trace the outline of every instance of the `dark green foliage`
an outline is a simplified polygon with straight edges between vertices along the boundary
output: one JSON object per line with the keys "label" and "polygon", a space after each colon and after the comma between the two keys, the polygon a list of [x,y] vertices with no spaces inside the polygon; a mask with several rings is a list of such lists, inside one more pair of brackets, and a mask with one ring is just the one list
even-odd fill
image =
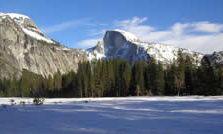
{"label": "dark green foliage", "polygon": [[62,77],[60,71],[58,71],[58,72],[54,74],[54,83],[53,81],[54,87],[53,85],[54,89],[59,90],[62,88]]}
{"label": "dark green foliage", "polygon": [[148,86],[149,84],[148,89],[150,90],[154,93],[156,94],[157,93],[158,79],[158,67],[155,59],[154,58],[150,58],[150,63],[148,65]]}
{"label": "dark green foliage", "polygon": [[175,62],[171,65],[169,66],[168,67],[165,74],[165,82],[166,80],[165,85],[165,94],[168,95],[176,95],[175,88],[176,90],[175,79],[177,68]]}
{"label": "dark green foliage", "polygon": [[144,72],[146,68],[146,63],[143,61],[136,61],[133,66],[132,71],[131,89],[131,94],[134,95],[138,95],[136,96],[143,95],[145,90],[145,85]]}
{"label": "dark green foliage", "polygon": [[136,61],[132,67],[127,60],[111,58],[107,60],[96,60],[92,62],[85,62],[79,63],[77,72],[71,72],[62,75],[59,71],[53,75],[46,78],[23,69],[22,78],[9,80],[5,79],[0,80],[0,96],[30,97],[40,98],[41,97],[108,97],[112,96],[116,97],[121,96],[138,95],[223,95],[223,66],[215,69],[211,66],[206,57],[203,58],[200,66],[198,67],[191,57],[179,51],[178,54],[178,58],[171,64],[165,66],[155,60],[156,59],[150,58],[149,64],[144,61]]}
{"label": "dark green foliage", "polygon": [[196,83],[196,67],[193,63],[193,59],[189,56],[186,56],[185,63],[185,85],[186,87],[184,91],[183,92],[188,95],[193,94],[194,94],[194,90]]}
{"label": "dark green foliage", "polygon": [[185,87],[185,62],[182,51],[180,50],[179,49],[178,54],[177,65],[175,78],[174,79],[174,83],[176,90],[176,91],[179,96],[181,92],[182,94],[182,91]]}
{"label": "dark green foliage", "polygon": [[107,62],[107,71],[105,75],[103,76],[107,76],[106,77],[104,85],[105,90],[106,89],[104,93],[105,96],[113,96],[114,92],[113,94],[114,90],[115,82],[115,77],[113,65],[113,60],[110,58]]}
{"label": "dark green foliage", "polygon": [[42,90],[42,83],[44,78],[40,75],[37,75],[26,70],[23,70],[22,76],[19,81],[19,88],[20,94],[19,96],[25,97],[34,96],[34,94],[38,94],[36,93]]}
{"label": "dark green foliage", "polygon": [[102,66],[102,62],[100,59],[96,64],[96,66],[94,68],[94,83],[93,96],[95,97],[99,97],[103,95],[104,87],[104,83],[103,83],[105,80],[105,75],[102,74],[103,69]]}
{"label": "dark green foliage", "polygon": [[220,67],[218,70],[218,87],[217,94],[219,95],[223,95],[223,67]]}
{"label": "dark green foliage", "polygon": [[198,74],[197,74],[198,76],[199,84],[197,88],[197,94],[210,95],[216,95],[216,89],[217,85],[216,80],[216,76],[214,70],[214,69],[210,64],[207,58],[207,57],[204,56],[201,62],[201,66],[198,69]]}
{"label": "dark green foliage", "polygon": [[165,85],[164,72],[163,65],[160,63],[158,63],[158,73],[157,78],[158,76],[157,80],[158,79],[157,89],[157,93],[160,95],[163,95],[165,92]]}
{"label": "dark green foliage", "polygon": [[48,89],[53,91],[54,89],[54,80],[51,75],[48,77],[48,81],[47,85]]}
{"label": "dark green foliage", "polygon": [[130,62],[125,61],[121,61],[123,62],[121,63],[119,68],[120,72],[120,90],[121,88],[120,96],[127,96],[129,92],[131,77],[131,67],[129,63]]}

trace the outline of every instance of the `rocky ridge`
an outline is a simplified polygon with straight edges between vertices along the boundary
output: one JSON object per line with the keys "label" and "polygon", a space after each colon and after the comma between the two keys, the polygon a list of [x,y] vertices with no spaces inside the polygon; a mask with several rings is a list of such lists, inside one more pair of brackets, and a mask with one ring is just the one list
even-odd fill
{"label": "rocky ridge", "polygon": [[72,70],[76,71],[78,67],[78,62],[87,60],[86,52],[82,50],[76,50],[65,47],[54,41],[45,35],[41,32],[33,21],[28,17],[23,15],[17,14],[8,14],[0,13],[0,67],[1,65],[0,72],[0,78],[9,78],[16,77],[16,78],[20,77],[23,69],[28,70],[37,74],[40,74],[44,76],[52,75],[58,71],[65,73]]}

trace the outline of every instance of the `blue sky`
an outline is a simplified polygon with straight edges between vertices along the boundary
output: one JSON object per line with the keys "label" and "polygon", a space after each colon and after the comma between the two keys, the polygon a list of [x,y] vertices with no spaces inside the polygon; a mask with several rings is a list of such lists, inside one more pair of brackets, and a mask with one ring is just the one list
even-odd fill
{"label": "blue sky", "polygon": [[50,37],[64,45],[73,48],[87,48],[95,45],[98,40],[103,38],[103,35],[106,30],[115,29],[122,29],[131,32],[144,41],[151,42],[159,42],[174,45],[178,47],[189,48],[192,50],[207,53],[223,50],[223,0],[144,0],[66,0],[0,0],[0,12],[9,13],[13,12],[26,15],[33,19],[37,26]]}

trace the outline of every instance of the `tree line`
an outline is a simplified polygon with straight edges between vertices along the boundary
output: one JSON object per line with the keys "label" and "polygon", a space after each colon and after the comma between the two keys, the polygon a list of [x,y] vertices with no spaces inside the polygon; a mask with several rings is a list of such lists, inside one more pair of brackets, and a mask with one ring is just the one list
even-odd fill
{"label": "tree line", "polygon": [[203,57],[199,66],[193,60],[193,58],[184,54],[179,50],[177,58],[172,64],[164,65],[153,58],[150,58],[149,64],[145,61],[136,61],[132,67],[129,62],[123,59],[119,59],[111,58],[107,60],[97,60],[90,62],[83,62],[79,63],[77,72],[71,72],[62,75],[59,71],[52,76],[45,77],[33,73],[23,69],[22,75],[20,79],[4,79],[0,80],[0,96],[29,97],[106,97],[133,96],[137,96],[168,95],[223,95],[223,67],[213,68],[206,57]]}

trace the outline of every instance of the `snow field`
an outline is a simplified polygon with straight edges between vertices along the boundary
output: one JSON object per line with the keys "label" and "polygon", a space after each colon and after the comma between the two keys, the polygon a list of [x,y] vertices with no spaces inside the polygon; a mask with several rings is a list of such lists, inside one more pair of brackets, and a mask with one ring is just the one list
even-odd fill
{"label": "snow field", "polygon": [[[90,134],[147,134],[151,133],[160,134],[174,134],[172,133],[181,134],[208,134],[210,133],[221,134],[223,130],[223,96],[212,96],[208,97],[198,96],[183,97],[163,96],[161,97],[129,97],[107,98],[71,98],[45,99],[44,105],[36,106],[28,103],[28,102],[32,103],[33,98],[0,98],[0,105],[6,104],[6,108],[0,107],[0,133],[4,134],[8,134],[16,132],[18,134],[59,134],[64,133],[69,134],[73,133]],[[11,104],[10,99],[14,99],[17,104],[13,106],[9,105]],[[21,101],[26,101],[25,105],[18,103]]]}

